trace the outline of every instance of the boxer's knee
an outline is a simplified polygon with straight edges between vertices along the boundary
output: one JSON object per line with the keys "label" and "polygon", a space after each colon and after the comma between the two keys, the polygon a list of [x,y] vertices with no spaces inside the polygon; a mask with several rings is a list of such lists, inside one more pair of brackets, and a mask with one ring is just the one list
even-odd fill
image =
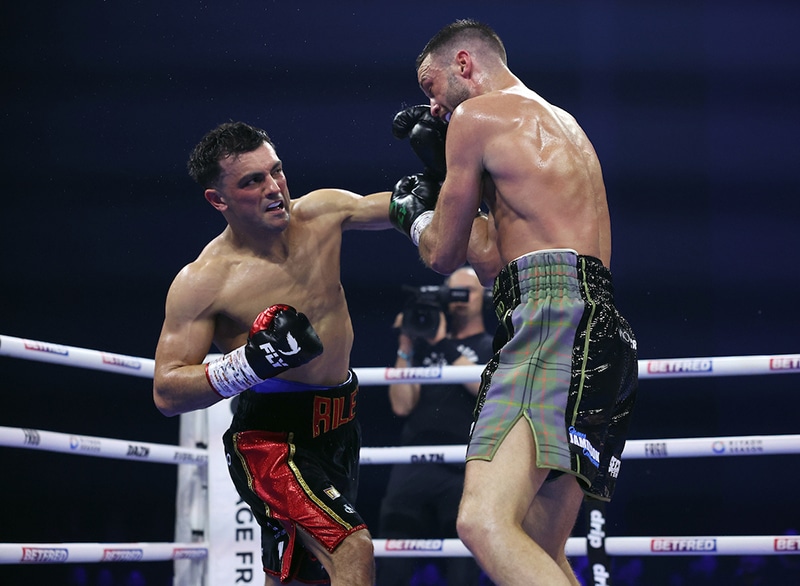
{"label": "boxer's knee", "polygon": [[374,547],[370,533],[366,529],[355,532],[342,541],[331,556],[331,567],[329,571],[332,585],[343,584],[355,586],[371,586],[375,581]]}
{"label": "boxer's knee", "polygon": [[462,500],[459,509],[456,524],[456,528],[459,539],[464,543],[469,550],[474,552],[476,548],[479,548],[482,541],[487,535],[491,528],[487,526],[487,519],[485,513],[481,515],[481,508],[477,502],[472,498],[465,496]]}

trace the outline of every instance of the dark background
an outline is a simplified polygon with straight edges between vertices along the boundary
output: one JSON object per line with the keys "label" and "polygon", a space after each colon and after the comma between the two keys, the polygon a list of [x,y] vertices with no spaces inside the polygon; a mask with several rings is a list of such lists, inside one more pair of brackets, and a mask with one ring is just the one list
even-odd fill
{"label": "dark background", "polygon": [[[277,144],[294,197],[319,187],[343,187],[363,194],[389,188],[397,178],[420,168],[407,144],[391,138],[390,122],[397,109],[425,101],[416,84],[413,60],[430,36],[454,18],[475,17],[493,26],[506,43],[511,69],[529,86],[578,117],[603,161],[614,230],[613,262],[618,305],[637,331],[641,358],[797,353],[797,337],[800,89],[800,4],[785,1],[539,2],[218,1],[40,2],[4,2],[0,11],[2,182],[0,229],[0,334],[151,358],[163,318],[163,300],[172,278],[225,225],[184,171],[188,152],[206,131],[225,120],[242,120],[267,128]],[[0,542],[55,541],[172,541],[176,468],[5,448],[0,451]],[[609,535],[775,535],[797,527],[797,455],[627,462],[609,517]],[[153,407],[149,380],[0,358],[1,425],[176,444],[179,420],[164,418]],[[798,376],[783,376],[643,381],[632,439],[797,433]],[[403,301],[402,284],[438,284],[441,278],[423,267],[405,236],[392,232],[346,234],[341,269],[357,335],[351,363],[356,367],[389,365],[397,347],[388,327]],[[169,584],[171,563],[130,566],[0,567],[1,584]],[[385,387],[368,387],[360,401],[366,446],[396,444],[401,422],[390,413]],[[365,466],[359,506],[374,527],[388,469]],[[646,561],[649,585],[688,567],[686,557]],[[737,559],[721,559],[719,573],[740,571]]]}

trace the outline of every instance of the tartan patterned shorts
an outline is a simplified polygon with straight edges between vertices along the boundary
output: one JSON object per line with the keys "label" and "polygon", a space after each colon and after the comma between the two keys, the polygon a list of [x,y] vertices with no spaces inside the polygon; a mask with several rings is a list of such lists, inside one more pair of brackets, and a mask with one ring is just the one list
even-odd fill
{"label": "tartan patterned shorts", "polygon": [[578,255],[572,250],[548,250],[531,253],[508,263],[495,280],[493,298],[499,322],[495,343],[495,355],[484,370],[466,459],[491,460],[508,432],[521,417],[527,419],[534,436],[537,466],[576,475],[587,495],[609,501],[614,490],[638,384],[638,368],[635,339],[631,328],[614,306],[611,274],[597,258]]}

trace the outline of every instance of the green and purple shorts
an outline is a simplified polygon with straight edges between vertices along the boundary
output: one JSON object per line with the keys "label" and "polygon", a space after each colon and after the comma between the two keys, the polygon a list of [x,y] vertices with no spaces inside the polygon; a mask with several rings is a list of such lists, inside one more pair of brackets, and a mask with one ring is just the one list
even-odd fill
{"label": "green and purple shorts", "polygon": [[575,475],[587,495],[608,501],[613,495],[638,384],[638,367],[635,337],[628,323],[615,308],[611,273],[597,258],[578,255],[573,250],[560,249],[533,252],[516,259],[503,268],[495,280],[493,298],[499,324],[494,344],[495,355],[484,370],[466,459],[491,460],[508,432],[522,417],[528,421],[534,438],[537,467]]}

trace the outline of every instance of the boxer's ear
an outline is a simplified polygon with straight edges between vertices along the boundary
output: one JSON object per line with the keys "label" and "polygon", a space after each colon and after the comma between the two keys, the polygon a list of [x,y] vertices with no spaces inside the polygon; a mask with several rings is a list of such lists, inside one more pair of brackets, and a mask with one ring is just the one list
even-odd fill
{"label": "boxer's ear", "polygon": [[221,193],[217,190],[213,188],[210,188],[205,190],[204,194],[205,198],[213,207],[219,211],[223,211],[227,209],[227,205],[223,198]]}

